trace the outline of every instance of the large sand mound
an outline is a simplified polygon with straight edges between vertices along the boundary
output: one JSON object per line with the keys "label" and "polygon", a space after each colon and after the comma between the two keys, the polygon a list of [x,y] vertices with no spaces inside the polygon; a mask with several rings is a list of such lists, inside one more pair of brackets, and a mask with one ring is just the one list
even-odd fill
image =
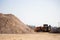
{"label": "large sand mound", "polygon": [[28,27],[17,18],[13,15],[11,14],[1,14],[0,12],[0,34],[15,34],[19,33],[17,34],[22,33],[34,33],[34,31]]}

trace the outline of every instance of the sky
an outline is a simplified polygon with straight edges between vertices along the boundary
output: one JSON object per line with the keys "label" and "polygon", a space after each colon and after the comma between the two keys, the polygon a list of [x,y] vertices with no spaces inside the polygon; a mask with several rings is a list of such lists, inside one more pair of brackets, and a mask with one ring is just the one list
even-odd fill
{"label": "sky", "polygon": [[6,13],[4,14],[11,13],[18,17],[23,23],[31,25],[39,26],[45,24],[49,24],[53,26],[58,26],[58,23],[60,23],[60,0],[0,0],[0,13]]}

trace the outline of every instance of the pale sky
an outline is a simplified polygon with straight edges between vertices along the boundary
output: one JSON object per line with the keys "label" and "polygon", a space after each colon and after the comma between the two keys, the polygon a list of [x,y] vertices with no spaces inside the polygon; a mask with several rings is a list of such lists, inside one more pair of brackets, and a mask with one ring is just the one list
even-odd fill
{"label": "pale sky", "polygon": [[60,22],[60,0],[0,0],[0,12],[3,13],[11,13],[17,16],[20,20],[26,24],[33,25],[37,26],[42,25],[46,23],[51,25],[54,26],[58,26],[58,22]]}

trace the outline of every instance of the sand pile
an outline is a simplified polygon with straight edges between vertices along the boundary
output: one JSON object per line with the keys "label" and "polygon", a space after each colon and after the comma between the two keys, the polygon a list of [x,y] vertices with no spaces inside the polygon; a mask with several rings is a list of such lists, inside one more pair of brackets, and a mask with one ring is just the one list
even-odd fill
{"label": "sand pile", "polygon": [[13,34],[26,33],[34,33],[34,31],[28,27],[17,18],[13,15],[11,14],[1,14],[0,12],[0,34]]}

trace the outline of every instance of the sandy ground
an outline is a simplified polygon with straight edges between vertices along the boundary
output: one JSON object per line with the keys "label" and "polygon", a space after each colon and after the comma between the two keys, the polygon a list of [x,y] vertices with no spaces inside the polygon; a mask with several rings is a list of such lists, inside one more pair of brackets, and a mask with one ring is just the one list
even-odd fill
{"label": "sandy ground", "polygon": [[47,33],[43,32],[45,33],[41,32],[40,33],[30,34],[0,34],[0,40],[60,40],[60,34]]}

